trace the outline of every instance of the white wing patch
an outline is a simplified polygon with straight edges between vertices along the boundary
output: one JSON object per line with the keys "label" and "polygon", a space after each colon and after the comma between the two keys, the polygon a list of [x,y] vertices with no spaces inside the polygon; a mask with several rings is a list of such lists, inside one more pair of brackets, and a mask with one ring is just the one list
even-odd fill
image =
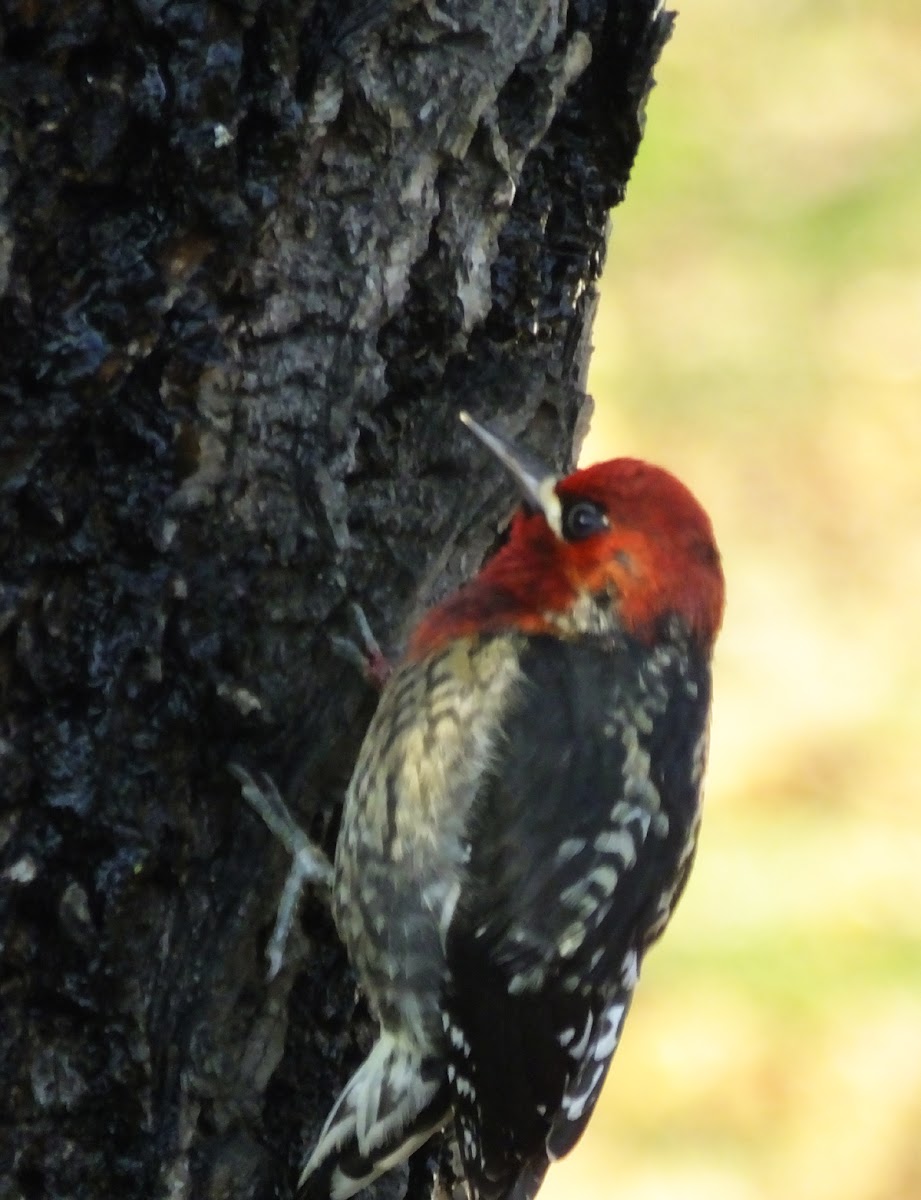
{"label": "white wing patch", "polygon": [[635,987],[639,976],[639,959],[636,951],[631,949],[624,958],[621,968],[620,982],[623,989],[631,994]]}
{"label": "white wing patch", "polygon": [[593,1016],[590,1009],[587,1013],[586,1023],[580,1041],[572,1046],[569,1052],[571,1058],[577,1062],[581,1061],[588,1046],[593,1024]]}
{"label": "white wing patch", "polygon": [[[633,989],[621,989],[597,1018],[589,1011],[586,1015],[586,1023],[576,1043],[576,1029],[568,1028],[559,1033],[558,1040],[573,1062],[573,1070],[560,1103],[559,1115],[554,1122],[547,1139],[547,1154],[553,1160],[568,1151],[581,1132],[582,1127],[596,1104],[609,1065],[618,1043]],[[636,957],[631,950],[623,968],[622,976],[636,978]]]}
{"label": "white wing patch", "polygon": [[593,1105],[597,1092],[600,1091],[599,1085],[606,1068],[606,1063],[595,1065],[589,1077],[585,1078],[586,1072],[580,1072],[579,1081],[581,1086],[581,1090],[575,1091],[570,1087],[564,1095],[561,1105],[562,1113],[571,1121],[577,1121],[582,1117],[590,1103]]}
{"label": "white wing patch", "polygon": [[603,1015],[599,1026],[598,1035],[591,1045],[591,1057],[597,1062],[606,1062],[613,1054],[617,1046],[627,1005],[623,1002],[610,1005]]}

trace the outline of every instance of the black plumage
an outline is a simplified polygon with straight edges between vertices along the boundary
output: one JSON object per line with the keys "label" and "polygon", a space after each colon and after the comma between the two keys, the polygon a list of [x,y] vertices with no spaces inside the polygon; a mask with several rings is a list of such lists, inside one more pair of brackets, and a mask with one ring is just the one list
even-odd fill
{"label": "black plumage", "polygon": [[587,1123],[618,1040],[643,954],[664,927],[689,871],[698,827],[700,775],[710,698],[709,662],[676,620],[652,648],[632,637],[530,638],[521,658],[523,685],[504,722],[502,741],[471,811],[469,878],[449,928],[446,951],[449,980],[445,1006],[449,1059],[463,1167],[483,1200],[533,1196],[550,1161],[569,1151]]}

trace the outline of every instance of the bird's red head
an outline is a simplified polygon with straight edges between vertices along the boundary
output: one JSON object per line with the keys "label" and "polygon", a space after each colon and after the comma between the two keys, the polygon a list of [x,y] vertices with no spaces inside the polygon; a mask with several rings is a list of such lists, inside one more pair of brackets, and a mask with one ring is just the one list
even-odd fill
{"label": "bird's red head", "polygon": [[513,518],[506,543],[472,581],[427,614],[410,639],[410,655],[420,657],[455,637],[516,627],[527,633],[574,634],[602,629],[606,620],[645,641],[653,641],[664,620],[677,616],[706,650],[710,649],[720,626],[724,600],[723,574],[710,520],[690,491],[669,472],[639,460],[623,457],[579,470],[559,481],[527,455],[463,414],[463,419],[515,475],[528,500]]}

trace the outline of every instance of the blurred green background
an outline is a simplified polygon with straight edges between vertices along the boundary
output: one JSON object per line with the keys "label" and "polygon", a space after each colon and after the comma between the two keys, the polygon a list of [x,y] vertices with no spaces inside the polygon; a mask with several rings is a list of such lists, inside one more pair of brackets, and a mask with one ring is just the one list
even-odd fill
{"label": "blurred green background", "polygon": [[541,1197],[551,1200],[921,1200],[921,2],[697,0],[684,6],[649,103],[647,133],[624,205],[615,212],[590,382],[597,409],[583,461],[632,453],[669,466],[689,484],[712,514],[726,564],[729,603],[715,668],[716,696],[705,824],[696,874],[665,940],[651,954],[601,1105],[578,1150],[552,1171]]}

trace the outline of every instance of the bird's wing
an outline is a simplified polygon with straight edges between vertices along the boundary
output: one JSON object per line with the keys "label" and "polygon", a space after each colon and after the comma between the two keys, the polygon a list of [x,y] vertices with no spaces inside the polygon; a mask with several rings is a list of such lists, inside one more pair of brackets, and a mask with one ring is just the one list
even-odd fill
{"label": "bird's wing", "polygon": [[700,772],[696,764],[709,702],[708,664],[684,643],[647,648],[629,639],[617,644],[532,637],[521,661],[525,684],[505,726],[505,737],[471,811],[469,874],[446,938],[449,978],[445,1022],[460,1147],[467,1175],[480,1197],[525,1197],[535,1192],[549,1160],[570,1150],[587,1123],[618,1040],[644,949],[663,927],[687,871],[696,831]]}

